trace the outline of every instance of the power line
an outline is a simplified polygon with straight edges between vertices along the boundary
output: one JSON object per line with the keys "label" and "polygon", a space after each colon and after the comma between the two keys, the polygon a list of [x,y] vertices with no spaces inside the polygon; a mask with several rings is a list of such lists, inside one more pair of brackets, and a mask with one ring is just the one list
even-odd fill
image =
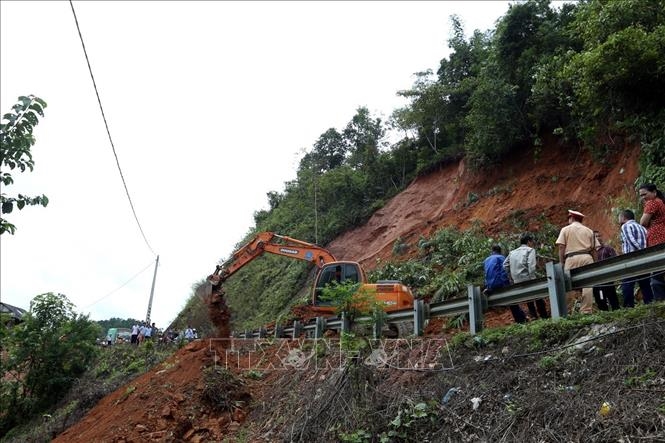
{"label": "power line", "polygon": [[85,57],[94,88],[108,136],[116,162],[128,200],[136,222],[146,244],[153,254],[153,255],[157,255],[150,245],[145,235],[138,218],[125,181],[114,145],[102,105],[98,90],[91,67],[89,59],[77,18],[73,5],[72,0],[69,1],[83,49]]}
{"label": "power line", "polygon": [[128,280],[118,287],[99,299],[90,304],[83,307],[82,309],[84,309],[94,305],[98,303],[111,295],[125,286],[145,271],[150,267],[152,266],[153,262],[151,261],[147,266],[133,276]]}

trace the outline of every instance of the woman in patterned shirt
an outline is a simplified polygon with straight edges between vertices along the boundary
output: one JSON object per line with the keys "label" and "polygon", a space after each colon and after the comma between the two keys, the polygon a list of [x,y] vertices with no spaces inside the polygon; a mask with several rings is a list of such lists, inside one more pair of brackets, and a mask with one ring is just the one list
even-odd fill
{"label": "woman in patterned shirt", "polygon": [[[645,200],[643,215],[640,220],[640,224],[647,228],[647,247],[665,243],[665,195],[653,184],[645,184],[639,187],[639,197]],[[651,275],[650,283],[654,298],[658,301],[665,300],[665,272],[660,271]]]}
{"label": "woman in patterned shirt", "polygon": [[647,246],[653,246],[658,244],[665,243],[665,195],[657,189],[656,185],[652,184],[642,184],[639,189],[639,195],[645,202],[643,214],[640,220],[640,224],[647,228]]}

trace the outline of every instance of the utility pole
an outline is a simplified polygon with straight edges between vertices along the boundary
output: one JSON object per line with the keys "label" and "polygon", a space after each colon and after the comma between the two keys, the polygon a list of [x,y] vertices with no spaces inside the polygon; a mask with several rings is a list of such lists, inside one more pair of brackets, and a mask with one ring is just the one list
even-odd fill
{"label": "utility pole", "polygon": [[153,299],[157,271],[159,260],[159,255],[157,255],[154,272],[153,278],[148,307],[147,309],[146,320],[147,323],[150,324],[151,316],[151,310]]}

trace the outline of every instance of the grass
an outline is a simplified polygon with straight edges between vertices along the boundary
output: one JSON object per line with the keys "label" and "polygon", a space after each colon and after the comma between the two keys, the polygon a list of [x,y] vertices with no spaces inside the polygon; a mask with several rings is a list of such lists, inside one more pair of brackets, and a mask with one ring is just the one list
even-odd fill
{"label": "grass", "polygon": [[557,321],[549,320],[541,320],[530,322],[526,324],[513,324],[502,327],[487,329],[475,336],[468,333],[457,334],[451,341],[451,347],[456,348],[462,346],[469,348],[480,348],[501,343],[511,337],[519,337],[529,351],[534,352],[542,349],[546,346],[566,341],[581,328],[596,324],[615,324],[620,327],[631,325],[634,320],[650,315],[660,318],[665,318],[665,304],[658,303],[647,305],[641,305],[634,308],[606,312],[602,311],[591,315],[576,314]]}

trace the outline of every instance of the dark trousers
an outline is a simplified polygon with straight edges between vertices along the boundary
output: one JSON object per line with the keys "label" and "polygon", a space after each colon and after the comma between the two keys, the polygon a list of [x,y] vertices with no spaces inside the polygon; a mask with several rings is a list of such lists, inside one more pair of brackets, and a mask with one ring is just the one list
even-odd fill
{"label": "dark trousers", "polygon": [[616,287],[612,284],[607,285],[601,285],[593,287],[593,295],[596,303],[599,309],[603,311],[609,311],[608,300],[612,310],[617,310],[620,308],[616,291]]}
{"label": "dark trousers", "polygon": [[539,319],[537,318],[546,319],[551,318],[547,311],[546,304],[544,299],[539,299],[534,302],[533,301],[527,302],[527,305],[530,316],[534,319]]}
{"label": "dark trousers", "polygon": [[[515,304],[509,306],[511,313],[516,323],[527,323],[527,318],[525,314],[522,310],[519,305]],[[486,296],[490,296],[494,290],[489,288],[485,288],[483,292]]]}
{"label": "dark trousers", "polygon": [[516,323],[525,323],[527,322],[527,318],[525,314],[518,304],[514,305],[510,305],[509,307],[512,315]]}
{"label": "dark trousers", "polygon": [[653,273],[650,280],[650,285],[652,290],[653,296],[656,301],[660,301],[665,300],[665,273]]}
{"label": "dark trousers", "polygon": [[623,307],[634,307],[634,287],[636,282],[638,283],[643,297],[644,304],[648,304],[652,302],[653,298],[653,294],[650,282],[650,279],[648,275],[641,275],[622,281],[621,286],[624,300]]}

